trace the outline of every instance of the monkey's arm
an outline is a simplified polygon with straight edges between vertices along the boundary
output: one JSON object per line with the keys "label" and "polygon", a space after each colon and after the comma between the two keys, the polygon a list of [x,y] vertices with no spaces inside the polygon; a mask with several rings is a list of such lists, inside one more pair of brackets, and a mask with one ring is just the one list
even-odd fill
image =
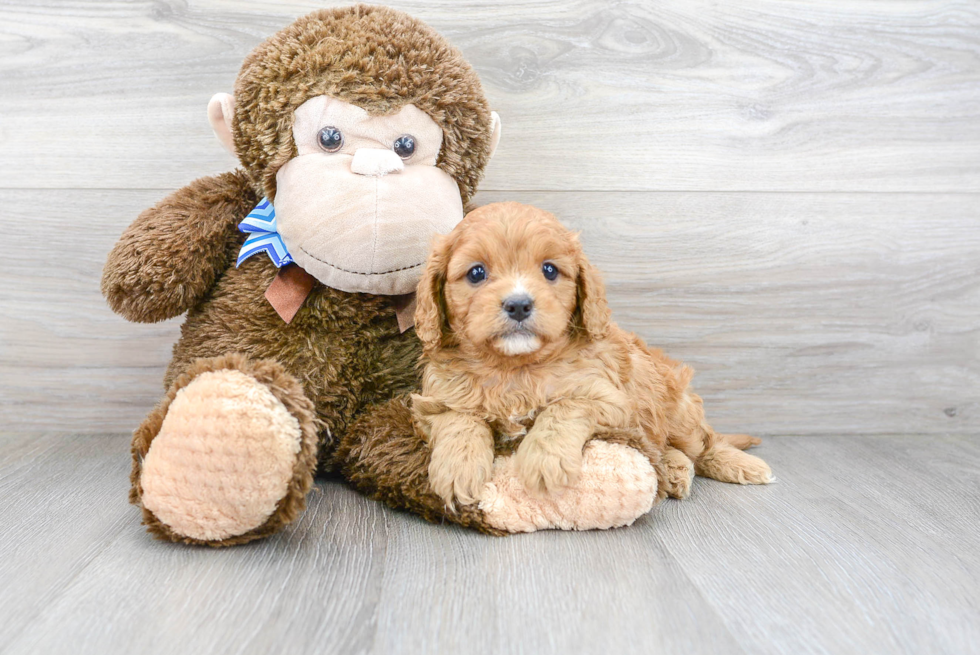
{"label": "monkey's arm", "polygon": [[198,302],[232,261],[239,237],[237,226],[258,201],[243,172],[237,171],[201,178],[168,196],[155,206],[143,212],[125,231],[110,253],[103,272],[101,290],[113,310],[131,321],[151,323],[177,316]]}

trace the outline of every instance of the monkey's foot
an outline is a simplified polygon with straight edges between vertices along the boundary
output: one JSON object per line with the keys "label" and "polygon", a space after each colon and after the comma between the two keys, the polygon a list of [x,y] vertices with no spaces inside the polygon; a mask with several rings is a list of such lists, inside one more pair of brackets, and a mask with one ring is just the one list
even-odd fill
{"label": "monkey's foot", "polygon": [[300,423],[266,385],[240,370],[225,369],[202,372],[177,391],[167,409],[160,428],[142,462],[139,480],[144,517],[151,530],[170,539],[216,545],[223,542],[236,543],[249,540],[241,537],[269,522],[280,503],[297,483],[297,473],[313,473],[299,470],[303,438]]}
{"label": "monkey's foot", "polygon": [[647,457],[631,447],[593,439],[584,448],[581,472],[576,482],[557,493],[540,496],[530,494],[518,478],[513,455],[495,460],[492,480],[485,485],[479,506],[491,527],[508,532],[530,532],[547,529],[577,530],[606,529],[629,525],[651,510],[657,498],[657,474]]}

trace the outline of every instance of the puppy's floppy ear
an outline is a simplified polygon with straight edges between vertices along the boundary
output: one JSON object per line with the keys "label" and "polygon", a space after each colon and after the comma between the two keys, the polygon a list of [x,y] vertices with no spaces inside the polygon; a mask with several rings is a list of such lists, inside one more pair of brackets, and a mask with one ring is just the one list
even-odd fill
{"label": "puppy's floppy ear", "polygon": [[587,259],[580,249],[577,258],[578,267],[576,308],[574,319],[591,341],[603,338],[606,334],[610,323],[611,313],[606,300],[605,289],[600,272]]}
{"label": "puppy's floppy ear", "polygon": [[444,334],[448,331],[448,322],[444,294],[451,243],[451,236],[438,236],[434,243],[417,289],[416,310],[414,315],[416,332],[426,351],[436,348],[441,345]]}

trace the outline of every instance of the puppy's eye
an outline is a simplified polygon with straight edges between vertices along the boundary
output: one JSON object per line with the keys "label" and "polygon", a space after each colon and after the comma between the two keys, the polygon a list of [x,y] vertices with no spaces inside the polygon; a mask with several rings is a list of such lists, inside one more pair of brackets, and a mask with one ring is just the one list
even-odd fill
{"label": "puppy's eye", "polygon": [[470,268],[466,275],[467,280],[472,284],[476,284],[486,279],[487,276],[485,268],[481,263]]}
{"label": "puppy's eye", "polygon": [[321,129],[318,133],[318,143],[322,149],[328,152],[337,152],[343,145],[343,136],[340,130],[332,126],[328,126]]}
{"label": "puppy's eye", "polygon": [[550,281],[554,281],[559,275],[559,271],[557,267],[553,264],[549,262],[545,262],[542,266],[542,272],[545,278]]}
{"label": "puppy's eye", "polygon": [[414,154],[416,147],[415,137],[406,134],[395,140],[393,146],[393,150],[401,159],[408,159]]}

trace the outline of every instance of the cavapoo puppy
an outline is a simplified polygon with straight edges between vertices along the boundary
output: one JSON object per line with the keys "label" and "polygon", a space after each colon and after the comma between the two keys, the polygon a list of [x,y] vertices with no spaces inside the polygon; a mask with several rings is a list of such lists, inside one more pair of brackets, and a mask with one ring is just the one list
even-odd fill
{"label": "cavapoo puppy", "polygon": [[695,472],[721,481],[758,485],[772,481],[771,471],[764,461],[740,450],[760,441],[749,436],[716,434],[705,420],[701,400],[689,387],[693,370],[666,357],[612,322],[599,272],[586,260],[577,237],[545,211],[514,202],[489,204],[470,213],[450,234],[437,240],[418,288],[416,330],[424,346],[422,395],[412,398],[416,421],[426,434],[431,450],[430,485],[448,503],[476,503],[492,472],[495,444],[520,440],[514,457],[518,475],[529,490],[555,492],[575,481],[581,467],[584,444],[601,431],[637,431],[661,453],[661,493],[685,498]]}

